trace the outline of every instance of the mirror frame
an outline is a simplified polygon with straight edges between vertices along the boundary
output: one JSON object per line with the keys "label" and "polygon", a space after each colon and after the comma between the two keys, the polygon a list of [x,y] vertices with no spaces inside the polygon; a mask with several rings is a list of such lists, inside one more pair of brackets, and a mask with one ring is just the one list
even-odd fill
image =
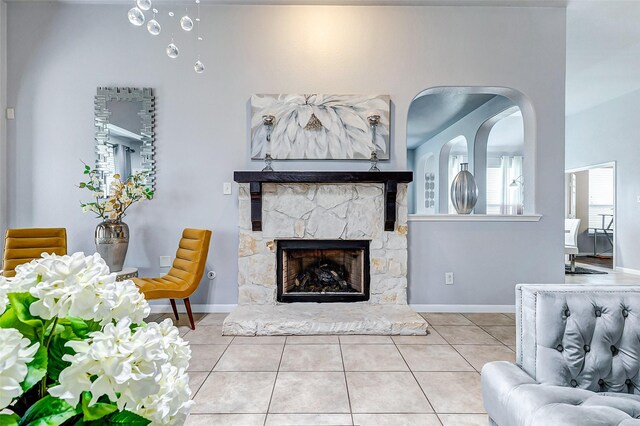
{"label": "mirror frame", "polygon": [[155,96],[151,88],[113,87],[98,87],[95,99],[95,151],[96,155],[95,168],[99,173],[102,189],[105,190],[106,176],[110,172],[107,166],[109,158],[112,154],[107,146],[109,139],[109,126],[111,113],[108,108],[108,101],[142,101],[142,109],[137,113],[140,117],[142,147],[140,152],[142,164],[148,166],[148,175],[145,184],[155,192],[156,188],[155,181],[155,174],[156,170],[155,163]]}

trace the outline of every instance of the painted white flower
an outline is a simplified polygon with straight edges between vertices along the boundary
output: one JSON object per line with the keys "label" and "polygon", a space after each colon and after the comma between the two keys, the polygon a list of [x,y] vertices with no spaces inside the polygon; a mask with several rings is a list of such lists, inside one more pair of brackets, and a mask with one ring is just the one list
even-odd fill
{"label": "painted white flower", "polygon": [[154,323],[143,325],[131,332],[131,321],[125,318],[114,324],[107,324],[102,332],[92,332],[88,341],[71,341],[66,344],[75,351],[75,355],[66,355],[62,358],[72,364],[59,375],[60,384],[49,389],[50,394],[65,400],[72,405],[77,404],[83,391],[90,391],[92,395],[91,406],[104,394],[122,410],[129,410],[137,413],[152,421],[152,425],[173,425],[183,424],[192,404],[186,371],[191,354],[188,345],[178,334],[177,328],[172,325],[170,320],[166,320],[160,324]]}
{"label": "painted white flower", "polygon": [[0,327],[0,411],[11,403],[16,398],[20,396],[23,392],[20,384],[25,378],[28,371],[27,364],[32,361],[39,346],[37,342],[30,346],[31,342],[22,335],[18,330],[11,328],[4,329]]}
{"label": "painted white flower", "polygon": [[[372,151],[376,150],[380,158],[388,158],[388,147],[385,139],[389,134],[389,101],[380,96],[334,95],[310,94],[306,95],[253,95],[251,101],[252,109],[252,158],[256,159],[263,158],[269,148],[273,159],[369,159]],[[273,114],[277,120],[273,128],[270,147],[266,143],[266,130],[261,117],[266,114]],[[372,142],[372,134],[368,120],[368,115],[380,115],[380,122],[376,131],[376,140]]]}
{"label": "painted white flower", "polygon": [[132,281],[116,282],[116,274],[110,274],[108,267],[98,253],[87,257],[81,252],[63,256],[43,254],[42,258],[16,268],[16,276],[11,281],[12,287],[23,291],[27,291],[38,300],[32,303],[30,307],[31,314],[47,320],[57,317],[77,317],[98,322],[102,325],[127,317],[137,324],[149,315],[150,309],[148,303]]}

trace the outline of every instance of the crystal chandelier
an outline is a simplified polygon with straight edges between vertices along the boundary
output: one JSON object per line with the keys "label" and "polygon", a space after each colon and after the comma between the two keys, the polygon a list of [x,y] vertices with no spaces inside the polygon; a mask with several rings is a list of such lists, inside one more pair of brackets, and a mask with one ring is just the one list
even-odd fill
{"label": "crystal chandelier", "polygon": [[[143,27],[146,21],[146,28],[149,34],[153,36],[158,36],[162,31],[162,27],[160,23],[156,18],[159,13],[158,8],[152,8],[152,0],[135,0],[135,5],[128,12],[128,19],[131,24],[138,27]],[[195,0],[197,11],[197,15],[194,21],[188,14],[188,10],[186,7],[184,15],[179,18],[179,28],[187,33],[191,33],[195,26],[197,54],[196,62],[193,67],[195,72],[199,74],[204,73],[205,67],[200,58],[200,45],[203,39],[200,33],[200,0]],[[180,51],[175,43],[172,33],[170,42],[166,48],[166,53],[169,58],[174,59],[178,58]],[[170,21],[174,21],[176,17],[174,12],[170,10],[167,15]],[[145,13],[153,15],[147,22]]]}

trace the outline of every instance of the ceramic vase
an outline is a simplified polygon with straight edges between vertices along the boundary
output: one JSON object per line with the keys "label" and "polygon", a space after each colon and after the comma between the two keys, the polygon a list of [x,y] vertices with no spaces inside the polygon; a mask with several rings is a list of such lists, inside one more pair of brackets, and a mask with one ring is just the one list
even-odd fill
{"label": "ceramic vase", "polygon": [[454,177],[451,188],[451,199],[454,207],[458,214],[470,214],[473,210],[477,202],[478,196],[478,189],[473,174],[468,171],[468,163],[461,163],[460,165],[461,171]]}
{"label": "ceramic vase", "polygon": [[96,227],[95,234],[95,238],[96,250],[106,262],[111,272],[117,272],[122,271],[128,248],[129,240],[129,229],[127,224],[119,220],[108,220],[102,222]]}

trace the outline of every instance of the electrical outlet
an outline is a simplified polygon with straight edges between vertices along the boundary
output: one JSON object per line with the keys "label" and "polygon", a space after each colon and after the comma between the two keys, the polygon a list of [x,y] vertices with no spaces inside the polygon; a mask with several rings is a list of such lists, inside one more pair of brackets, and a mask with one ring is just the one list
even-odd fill
{"label": "electrical outlet", "polygon": [[224,182],[223,185],[223,194],[226,195],[231,195],[232,193],[232,187],[231,182]]}
{"label": "electrical outlet", "polygon": [[448,285],[453,285],[454,283],[454,273],[452,272],[446,272],[445,275],[445,284]]}
{"label": "electrical outlet", "polygon": [[6,116],[7,120],[14,120],[15,118],[15,109],[10,107],[6,109]]}
{"label": "electrical outlet", "polygon": [[171,257],[169,256],[160,256],[159,261],[159,266],[162,267],[171,267]]}

